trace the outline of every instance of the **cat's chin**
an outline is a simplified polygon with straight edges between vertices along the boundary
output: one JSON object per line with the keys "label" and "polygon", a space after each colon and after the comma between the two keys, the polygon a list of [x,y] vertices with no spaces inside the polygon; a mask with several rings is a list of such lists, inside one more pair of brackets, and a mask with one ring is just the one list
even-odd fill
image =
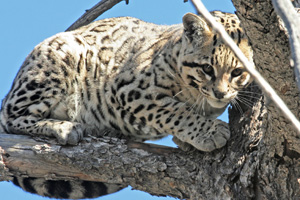
{"label": "cat's chin", "polygon": [[223,108],[227,106],[228,104],[228,102],[224,102],[219,100],[210,100],[212,99],[206,101],[210,104],[209,105],[215,108]]}

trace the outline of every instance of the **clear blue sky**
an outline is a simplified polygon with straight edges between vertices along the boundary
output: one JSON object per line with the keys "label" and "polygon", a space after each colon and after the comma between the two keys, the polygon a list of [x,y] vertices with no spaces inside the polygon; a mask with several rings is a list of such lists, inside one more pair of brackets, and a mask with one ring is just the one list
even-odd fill
{"label": "clear blue sky", "polygon": [[[0,101],[4,98],[8,91],[19,68],[26,57],[37,44],[49,37],[68,28],[77,18],[83,14],[85,10],[90,8],[100,0],[24,0],[20,1],[14,0],[7,0],[0,3],[0,64]],[[181,19],[184,14],[188,12],[196,12],[190,3],[183,3],[183,0],[130,0],[129,5],[125,5],[125,1],[120,3],[102,15],[99,19],[120,16],[130,16],[139,18],[145,21],[164,25],[181,23]],[[4,182],[0,182],[0,189],[1,199],[6,200],[40,200],[44,198],[24,192],[10,183]],[[146,193],[138,191],[132,191],[129,187],[125,190],[99,199],[104,200],[170,200],[175,198],[163,197],[153,197]],[[229,12],[235,12],[230,0],[205,0],[203,2],[209,10],[219,10]],[[172,145],[169,138],[160,141],[161,144]]]}

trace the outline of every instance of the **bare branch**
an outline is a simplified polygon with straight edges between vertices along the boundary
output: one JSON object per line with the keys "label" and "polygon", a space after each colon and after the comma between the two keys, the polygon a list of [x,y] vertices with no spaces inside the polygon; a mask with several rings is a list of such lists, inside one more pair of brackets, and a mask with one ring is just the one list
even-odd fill
{"label": "bare branch", "polygon": [[[297,82],[298,88],[300,91],[300,30],[299,26],[300,22],[300,18],[296,12],[296,11],[290,0],[272,0],[273,5],[277,13],[281,18],[282,19],[289,34],[289,39],[291,51],[292,60],[291,61],[291,66],[294,66],[296,82]],[[296,0],[294,4],[298,5]]]}
{"label": "bare branch", "polygon": [[[71,31],[76,29],[82,26],[86,25],[90,23],[103,13],[111,8],[115,5],[124,0],[102,0],[90,9],[85,12],[87,13],[85,13],[69,27],[66,31]],[[126,2],[126,4],[128,4],[128,0]]]}
{"label": "bare branch", "polygon": [[255,68],[252,63],[251,64],[243,53],[228,34],[227,33],[222,25],[215,21],[213,17],[205,7],[200,0],[192,0],[193,3],[199,13],[211,24],[215,31],[219,33],[224,42],[229,46],[239,59],[241,62],[252,76],[254,79],[260,86],[268,97],[273,100],[273,101],[282,112],[292,123],[299,134],[300,132],[300,123],[294,115],[289,109],[284,102],[277,94],[276,92],[270,85],[260,74]]}
{"label": "bare branch", "polygon": [[74,180],[78,179],[82,180],[112,183],[118,183],[124,185],[130,185],[135,189],[141,190],[159,196],[171,196],[179,198],[198,200],[207,197],[211,197],[211,199],[223,199],[230,198],[231,194],[227,181],[229,175],[229,171],[233,172],[237,168],[242,166],[236,161],[239,157],[234,153],[225,149],[211,153],[202,153],[198,151],[186,153],[178,149],[151,144],[139,143],[109,137],[99,138],[86,138],[79,144],[75,146],[61,146],[53,140],[47,138],[47,144],[40,140],[36,141],[29,136],[5,134],[0,133],[0,181],[11,180],[13,176],[38,177],[42,177],[53,180]]}

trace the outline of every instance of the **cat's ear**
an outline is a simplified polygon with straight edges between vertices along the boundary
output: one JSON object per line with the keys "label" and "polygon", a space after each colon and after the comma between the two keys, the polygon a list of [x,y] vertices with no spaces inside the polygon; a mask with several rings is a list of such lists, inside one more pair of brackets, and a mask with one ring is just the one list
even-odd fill
{"label": "cat's ear", "polygon": [[183,18],[184,33],[189,42],[191,42],[195,39],[198,40],[202,38],[200,37],[204,38],[202,37],[207,33],[211,32],[210,27],[206,22],[206,21],[199,16],[192,13],[188,13],[184,15]]}

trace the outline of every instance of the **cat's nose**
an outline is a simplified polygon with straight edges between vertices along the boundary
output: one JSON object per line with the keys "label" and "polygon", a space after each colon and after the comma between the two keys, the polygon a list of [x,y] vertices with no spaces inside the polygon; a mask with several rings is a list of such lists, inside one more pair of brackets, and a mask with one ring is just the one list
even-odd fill
{"label": "cat's nose", "polygon": [[213,90],[214,94],[217,99],[223,99],[225,95],[225,92],[221,92],[216,90]]}

